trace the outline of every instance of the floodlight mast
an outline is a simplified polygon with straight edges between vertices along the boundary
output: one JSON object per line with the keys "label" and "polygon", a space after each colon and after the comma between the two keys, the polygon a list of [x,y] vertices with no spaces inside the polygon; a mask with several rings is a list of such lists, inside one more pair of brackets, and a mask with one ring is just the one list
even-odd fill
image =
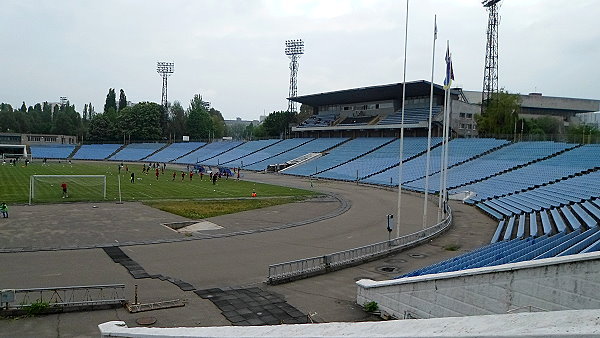
{"label": "floodlight mast", "polygon": [[167,79],[173,72],[174,74],[174,63],[172,62],[157,62],[157,73],[162,77],[163,81],[162,90],[161,105],[165,107],[166,109],[167,105]]}
{"label": "floodlight mast", "polygon": [[291,100],[297,96],[297,74],[299,65],[298,64],[298,60],[301,55],[304,54],[304,43],[300,38],[295,40],[287,40],[285,43],[285,53],[290,59],[290,80],[288,100],[288,112],[296,112],[296,102]]}
{"label": "floodlight mast", "polygon": [[501,0],[486,0],[481,3],[488,10],[489,14],[488,18],[487,37],[483,84],[481,108],[482,113],[484,113],[485,109],[491,98],[492,94],[498,92],[498,27],[499,23],[498,4]]}

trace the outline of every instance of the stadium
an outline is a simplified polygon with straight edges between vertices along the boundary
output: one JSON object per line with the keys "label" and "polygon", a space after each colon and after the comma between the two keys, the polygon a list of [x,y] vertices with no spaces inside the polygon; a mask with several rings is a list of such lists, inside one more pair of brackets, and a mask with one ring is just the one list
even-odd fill
{"label": "stadium", "polygon": [[[288,112],[294,112],[296,103],[310,113],[297,123],[286,125],[279,138],[234,138],[126,140],[88,142],[76,135],[0,132],[0,201],[9,204],[0,223],[0,263],[4,268],[0,280],[1,336],[92,336],[115,337],[278,336],[533,337],[598,336],[600,237],[600,146],[596,133],[568,133],[571,127],[583,124],[579,115],[600,111],[600,100],[545,96],[537,92],[518,96],[519,112],[512,110],[506,134],[486,133],[481,116],[490,116],[498,88],[483,93],[451,86],[450,71],[444,84],[425,80],[409,81],[296,96],[293,57]],[[529,130],[524,119],[552,121],[556,135]],[[162,96],[166,107],[166,76]],[[483,1],[493,7],[498,1]]]}

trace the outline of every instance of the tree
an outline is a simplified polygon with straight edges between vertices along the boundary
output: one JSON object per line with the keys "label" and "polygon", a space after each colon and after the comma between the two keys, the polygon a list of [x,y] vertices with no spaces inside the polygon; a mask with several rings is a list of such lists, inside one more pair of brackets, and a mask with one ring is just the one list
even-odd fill
{"label": "tree", "polygon": [[596,127],[592,125],[583,125],[572,125],[568,127],[566,131],[567,141],[574,143],[580,143],[584,144],[589,143],[598,143],[600,140],[600,130]]}
{"label": "tree", "polygon": [[88,139],[95,141],[103,141],[116,140],[113,123],[103,114],[99,114],[92,117],[89,124],[87,132]]}
{"label": "tree", "polygon": [[196,94],[190,102],[190,105],[187,110],[188,117],[187,124],[187,128],[192,139],[209,139],[213,132],[213,121],[208,111],[209,103],[202,100],[202,95]]}
{"label": "tree", "polygon": [[119,111],[126,107],[127,107],[127,99],[125,93],[123,89],[120,89],[120,95],[118,105],[118,109]]}
{"label": "tree", "polygon": [[108,94],[107,94],[105,103],[104,108],[104,113],[108,113],[111,109],[116,112],[117,111],[116,96],[114,88],[109,88]]}
{"label": "tree", "polygon": [[475,115],[475,119],[477,123],[477,128],[480,136],[512,135],[514,133],[515,123],[518,118],[518,114],[520,110],[520,97],[516,94],[510,94],[503,90],[497,93],[494,93],[490,99],[482,115]]}
{"label": "tree", "polygon": [[162,106],[156,103],[150,102],[144,102],[133,105],[133,106],[124,108],[120,113],[118,117],[119,133],[130,135],[131,139],[140,140],[157,140],[161,139],[163,134],[160,123],[163,110]]}
{"label": "tree", "polygon": [[290,123],[295,123],[297,115],[293,112],[284,111],[272,112],[263,122],[262,125],[267,136],[273,136],[277,137],[289,129]]}
{"label": "tree", "polygon": [[187,122],[187,117],[186,113],[184,109],[179,101],[174,101],[171,107],[170,131],[175,139],[180,139],[184,135],[188,135]]}

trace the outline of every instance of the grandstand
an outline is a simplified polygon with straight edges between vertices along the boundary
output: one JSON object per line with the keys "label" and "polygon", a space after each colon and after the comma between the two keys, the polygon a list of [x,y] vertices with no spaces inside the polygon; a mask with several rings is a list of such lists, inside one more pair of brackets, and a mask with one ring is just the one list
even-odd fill
{"label": "grandstand", "polygon": [[131,143],[109,158],[109,160],[118,161],[139,161],[152,154],[160,149],[167,144],[161,143]]}
{"label": "grandstand", "polygon": [[190,164],[203,163],[203,162],[237,147],[245,142],[239,141],[223,141],[221,142],[213,142],[206,145],[205,146],[194,151],[173,161],[174,163],[185,164]]}
{"label": "grandstand", "polygon": [[151,162],[169,162],[190,153],[207,144],[204,142],[184,142],[182,143],[173,143],[148,157],[143,159],[144,161]]}
{"label": "grandstand", "polygon": [[[315,177],[347,180],[356,180],[366,176],[370,176],[385,169],[398,165],[400,161],[400,140],[396,140],[387,144],[382,147],[346,163],[320,173]],[[403,157],[402,162],[421,154],[427,150],[427,138],[406,138],[404,142]],[[442,138],[432,138],[432,146],[434,147],[439,144]]]}
{"label": "grandstand", "polygon": [[49,144],[47,145],[30,145],[32,159],[33,158],[37,158],[60,159],[67,159],[72,153],[76,147],[75,145],[59,144]]}
{"label": "grandstand", "polygon": [[234,161],[228,163],[227,166],[247,168],[247,165],[257,163],[273,157],[282,154],[309,142],[315,140],[311,138],[296,138],[294,139],[287,139],[255,152],[242,157]]}
{"label": "grandstand", "polygon": [[293,160],[301,156],[311,153],[321,153],[342,143],[347,141],[347,138],[318,138],[320,139],[315,139],[295,148],[275,156],[244,166],[245,169],[254,170],[264,170],[271,164],[283,164]]}
{"label": "grandstand", "polygon": [[121,147],[124,145],[120,144],[91,144],[89,145],[82,145],[75,153],[72,158],[78,160],[103,160],[107,158],[114,153]]}
{"label": "grandstand", "polygon": [[[477,139],[453,139],[448,144],[449,151],[448,162],[449,167],[468,161],[474,158],[491,152],[497,148],[508,144],[508,141],[487,138]],[[425,176],[424,174],[426,165],[426,154],[422,155],[403,164],[403,184],[417,180]],[[361,181],[368,183],[394,186],[399,184],[397,182],[399,175],[399,168],[396,166],[389,169],[363,179]],[[441,170],[441,147],[433,148],[430,154],[430,173],[435,173]]]}
{"label": "grandstand", "polygon": [[236,167],[241,166],[241,161],[236,161],[243,157],[250,155],[261,150],[279,142],[282,140],[274,139],[265,140],[249,141],[224,153],[205,160],[202,160],[198,163],[205,165],[210,165],[214,166],[219,165],[226,165],[232,167]]}
{"label": "grandstand", "polygon": [[394,138],[356,138],[340,145],[317,159],[303,163],[297,166],[290,167],[282,171],[282,173],[293,175],[306,176],[310,176],[343,164],[394,141]]}

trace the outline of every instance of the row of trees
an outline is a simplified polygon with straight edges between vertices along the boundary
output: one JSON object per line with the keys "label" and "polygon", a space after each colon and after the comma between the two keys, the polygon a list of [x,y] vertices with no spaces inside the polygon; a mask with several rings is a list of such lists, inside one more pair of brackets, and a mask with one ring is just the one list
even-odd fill
{"label": "row of trees", "polygon": [[4,103],[0,103],[0,131],[7,132],[46,134],[83,135],[86,130],[87,120],[94,112],[92,104],[86,104],[83,117],[75,110],[75,106],[67,102],[62,104],[43,102],[27,107],[24,101],[19,109],[14,109],[10,104]]}
{"label": "row of trees", "polygon": [[560,138],[570,142],[579,142],[583,143],[593,139],[597,140],[600,135],[600,131],[593,126],[577,125],[570,126],[562,130],[562,122],[556,118],[547,116],[533,119],[528,119],[519,117],[520,109],[521,105],[520,96],[516,94],[511,94],[501,89],[501,91],[493,95],[486,105],[484,114],[480,115],[475,115],[479,135],[485,137],[503,136],[524,137],[534,139],[556,138],[559,135],[564,136]]}

